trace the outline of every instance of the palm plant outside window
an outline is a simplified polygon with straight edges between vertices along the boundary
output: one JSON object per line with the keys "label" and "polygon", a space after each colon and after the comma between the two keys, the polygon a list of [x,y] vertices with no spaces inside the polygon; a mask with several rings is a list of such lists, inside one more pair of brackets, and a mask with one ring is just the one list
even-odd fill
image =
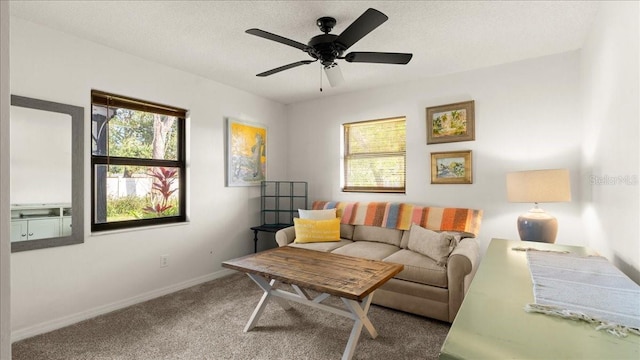
{"label": "palm plant outside window", "polygon": [[176,108],[94,90],[92,94],[92,154],[91,158],[92,172],[92,231],[96,231],[180,222],[186,221],[185,125],[186,117],[186,110]]}
{"label": "palm plant outside window", "polygon": [[406,121],[405,117],[392,118],[344,124],[344,184],[343,191],[364,192],[378,192],[405,193],[406,183]]}

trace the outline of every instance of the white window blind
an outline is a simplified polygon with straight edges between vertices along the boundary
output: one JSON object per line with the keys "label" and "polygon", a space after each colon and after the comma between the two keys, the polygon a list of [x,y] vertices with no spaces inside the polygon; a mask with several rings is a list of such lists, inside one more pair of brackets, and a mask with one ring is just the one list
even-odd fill
{"label": "white window blind", "polygon": [[377,192],[394,192],[405,193],[406,178],[406,117],[393,118],[344,124],[344,191]]}

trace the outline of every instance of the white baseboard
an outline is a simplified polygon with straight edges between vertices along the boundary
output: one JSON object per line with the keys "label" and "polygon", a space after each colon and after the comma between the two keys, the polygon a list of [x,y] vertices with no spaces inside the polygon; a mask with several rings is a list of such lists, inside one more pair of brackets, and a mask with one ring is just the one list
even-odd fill
{"label": "white baseboard", "polygon": [[104,314],[159,297],[212,280],[235,273],[235,270],[223,269],[222,270],[209,274],[148,292],[129,298],[70,315],[44,322],[20,329],[11,332],[11,342],[17,341],[55,330]]}

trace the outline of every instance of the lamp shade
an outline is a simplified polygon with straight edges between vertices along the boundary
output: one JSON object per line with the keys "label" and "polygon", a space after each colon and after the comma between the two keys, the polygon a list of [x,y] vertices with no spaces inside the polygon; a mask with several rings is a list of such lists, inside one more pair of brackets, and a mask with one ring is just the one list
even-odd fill
{"label": "lamp shade", "polygon": [[507,193],[508,201],[513,202],[526,202],[533,203],[556,202],[566,202],[571,201],[571,197],[569,171],[566,169],[549,169],[547,170],[539,170],[512,172],[507,174]]}

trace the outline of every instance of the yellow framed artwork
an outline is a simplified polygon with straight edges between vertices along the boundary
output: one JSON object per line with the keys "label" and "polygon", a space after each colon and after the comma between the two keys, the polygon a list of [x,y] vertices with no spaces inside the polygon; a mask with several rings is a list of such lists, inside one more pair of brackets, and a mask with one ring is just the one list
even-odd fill
{"label": "yellow framed artwork", "polygon": [[243,121],[231,118],[227,118],[227,186],[256,186],[260,185],[261,181],[266,180],[267,150],[267,128],[260,124]]}

